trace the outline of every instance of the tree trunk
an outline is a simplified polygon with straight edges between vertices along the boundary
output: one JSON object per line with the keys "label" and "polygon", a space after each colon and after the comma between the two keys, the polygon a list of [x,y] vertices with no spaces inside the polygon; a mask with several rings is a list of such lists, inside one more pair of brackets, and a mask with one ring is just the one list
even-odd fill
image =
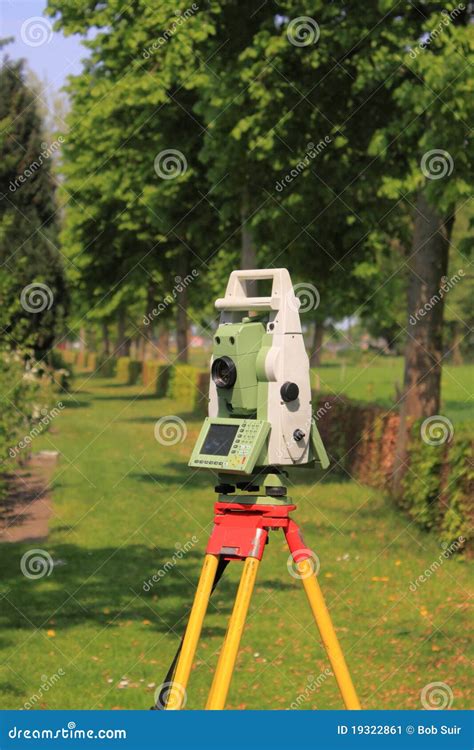
{"label": "tree trunk", "polygon": [[[188,300],[188,290],[187,285],[183,283],[182,289],[178,291],[176,302],[177,306],[176,321],[177,361],[183,363],[188,363],[188,316],[187,312]],[[179,275],[184,282],[189,270],[189,256],[183,245],[179,259],[178,265],[179,271]]]}
{"label": "tree trunk", "polygon": [[[245,185],[242,192],[241,205],[241,261],[240,265],[242,270],[249,269],[253,269],[257,268],[257,257],[253,234],[248,222],[250,212],[248,188]],[[247,292],[248,296],[255,296],[257,293],[257,286],[256,282],[251,281],[247,283]]]}
{"label": "tree trunk", "polygon": [[109,328],[108,323],[102,322],[102,346],[103,354],[107,356],[110,354],[110,345]]}
{"label": "tree trunk", "polygon": [[118,316],[117,323],[117,344],[115,353],[117,357],[129,355],[130,347],[130,341],[126,335],[126,309],[124,305],[120,305],[117,312]]}
{"label": "tree trunk", "polygon": [[393,486],[398,492],[406,463],[409,430],[414,420],[438,414],[440,406],[442,343],[444,300],[439,291],[448,266],[449,239],[454,218],[443,219],[435,207],[428,203],[424,195],[420,194],[417,199],[411,255],[407,263],[409,271],[408,290],[408,316],[403,395],[400,407],[400,423],[394,465]]}
{"label": "tree trunk", "polygon": [[169,361],[169,330],[167,324],[163,324],[160,330],[159,334],[158,343],[159,357],[164,359],[165,361]]}
{"label": "tree trunk", "polygon": [[456,320],[453,324],[453,335],[451,347],[452,357],[452,363],[455,365],[463,365],[463,358],[460,343],[461,345],[462,338],[461,331],[459,323]]}
{"label": "tree trunk", "polygon": [[310,359],[310,366],[315,367],[319,366],[321,362],[321,351],[323,342],[324,332],[324,327],[322,323],[315,321],[314,326],[313,340],[311,348]]}
{"label": "tree trunk", "polygon": [[81,352],[85,352],[87,348],[87,333],[85,327],[81,326],[79,332],[80,350]]}

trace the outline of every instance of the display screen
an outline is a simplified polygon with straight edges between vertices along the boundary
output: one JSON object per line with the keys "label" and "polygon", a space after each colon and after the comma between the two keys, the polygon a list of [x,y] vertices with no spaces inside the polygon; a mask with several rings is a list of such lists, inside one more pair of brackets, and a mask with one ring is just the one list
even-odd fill
{"label": "display screen", "polygon": [[219,424],[211,424],[202,447],[200,453],[204,455],[212,455],[227,456],[230,450],[239,427],[239,425]]}

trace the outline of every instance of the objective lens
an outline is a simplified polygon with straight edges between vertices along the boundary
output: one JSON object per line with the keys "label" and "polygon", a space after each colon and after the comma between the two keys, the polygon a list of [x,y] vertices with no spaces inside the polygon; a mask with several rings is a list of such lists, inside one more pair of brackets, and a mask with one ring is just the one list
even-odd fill
{"label": "objective lens", "polygon": [[229,389],[235,384],[237,375],[236,367],[233,361],[230,357],[224,356],[216,359],[213,362],[211,370],[211,378],[218,388]]}

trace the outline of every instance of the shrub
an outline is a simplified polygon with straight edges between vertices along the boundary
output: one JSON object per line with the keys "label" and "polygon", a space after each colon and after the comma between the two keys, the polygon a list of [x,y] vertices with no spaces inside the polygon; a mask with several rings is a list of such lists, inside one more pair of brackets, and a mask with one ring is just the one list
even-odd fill
{"label": "shrub", "polygon": [[98,355],[96,364],[95,373],[97,376],[106,377],[116,377],[117,371],[117,358],[106,354]]}
{"label": "shrub", "polygon": [[162,397],[166,395],[170,372],[170,366],[159,361],[155,360],[147,360],[143,362],[142,374],[143,384],[147,393],[153,394]]}
{"label": "shrub", "polygon": [[183,364],[174,365],[170,372],[167,393],[166,395],[177,400],[187,409],[192,411],[196,409],[202,397],[200,390],[200,380],[201,370],[191,365]]}
{"label": "shrub", "polygon": [[138,382],[142,369],[142,363],[129,357],[119,357],[117,361],[116,377],[119,382],[125,384],[132,385]]}
{"label": "shrub", "polygon": [[86,366],[87,351],[81,350],[77,352],[76,361],[75,363],[78,370],[84,370]]}
{"label": "shrub", "polygon": [[[408,451],[407,469],[403,478],[401,494],[393,499],[421,528],[434,531],[442,542],[450,543],[462,536],[468,545],[472,546],[472,506],[468,498],[473,496],[474,474],[469,463],[472,445],[467,435],[456,433],[451,441],[443,445],[427,445],[420,436],[421,422],[416,422],[411,427]],[[337,462],[336,468],[365,484],[391,492],[391,485],[399,423],[399,414],[394,410],[387,410],[375,405],[359,404],[346,398],[313,394],[313,410],[320,413],[318,427],[333,465]]]}
{"label": "shrub", "polygon": [[95,372],[97,367],[97,363],[98,357],[96,353],[94,352],[90,352],[87,354],[86,363],[86,369],[91,372]]}
{"label": "shrub", "polygon": [[76,364],[77,356],[78,352],[74,350],[61,350],[55,349],[57,350],[53,350],[53,354],[59,354],[62,358],[65,364],[70,366]]}
{"label": "shrub", "polygon": [[20,454],[16,449],[17,443],[24,438],[34,424],[50,406],[53,400],[50,376],[39,377],[35,372],[33,366],[27,374],[24,369],[23,361],[18,357],[9,353],[0,352],[0,466],[5,470],[13,459]]}

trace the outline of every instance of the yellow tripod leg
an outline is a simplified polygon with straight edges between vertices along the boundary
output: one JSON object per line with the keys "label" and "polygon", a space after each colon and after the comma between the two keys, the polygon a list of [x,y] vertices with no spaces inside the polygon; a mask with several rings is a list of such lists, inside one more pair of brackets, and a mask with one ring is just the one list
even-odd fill
{"label": "yellow tripod leg", "polygon": [[206,554],[194,600],[173,681],[167,692],[168,696],[166,710],[179,710],[185,701],[186,690],[194,658],[209,600],[218,564],[219,556]]}
{"label": "yellow tripod leg", "polygon": [[314,572],[313,563],[309,557],[295,564],[301,577],[310,606],[322,640],[327,653],[340,691],[345,705],[347,709],[356,710],[361,708],[349,671],[336,634],[317,578]]}
{"label": "yellow tripod leg", "polygon": [[256,558],[248,557],[245,562],[234,606],[223,645],[221,651],[206,707],[207,710],[219,710],[224,708],[237,656],[240,642],[253,590],[260,561]]}

